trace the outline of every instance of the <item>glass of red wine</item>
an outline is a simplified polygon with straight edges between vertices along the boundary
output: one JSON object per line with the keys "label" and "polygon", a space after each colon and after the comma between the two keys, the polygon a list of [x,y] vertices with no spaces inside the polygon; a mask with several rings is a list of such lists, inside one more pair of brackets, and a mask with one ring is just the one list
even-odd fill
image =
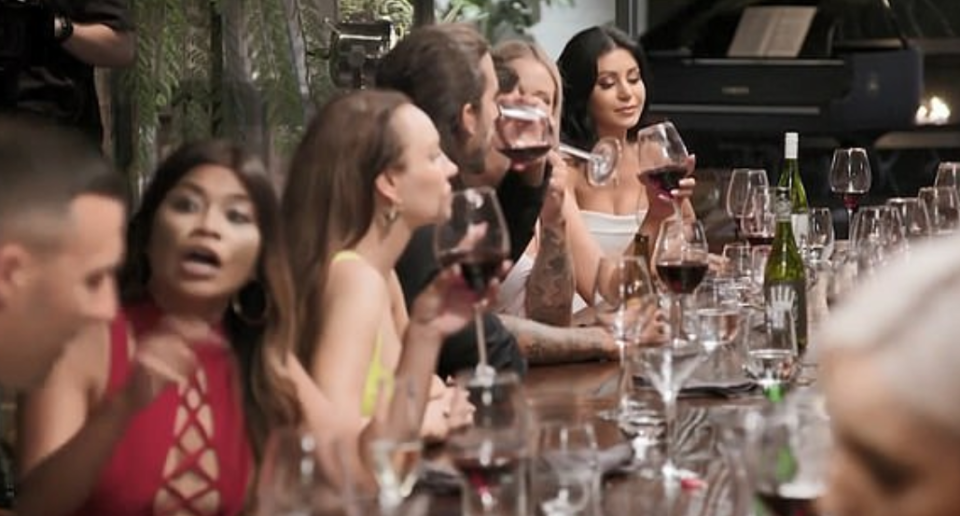
{"label": "glass of red wine", "polygon": [[750,188],[747,200],[741,220],[741,228],[743,235],[752,247],[771,245],[774,239],[776,226],[775,209],[776,192],[775,188],[764,186],[755,186]]}
{"label": "glass of red wine", "polygon": [[452,411],[464,410],[459,404],[472,404],[474,424],[455,430],[447,437],[446,450],[454,466],[463,475],[465,488],[462,495],[462,513],[470,515],[494,515],[517,516],[524,514],[526,487],[525,461],[528,457],[529,412],[519,377],[514,373],[497,373],[492,378],[480,377],[469,371],[456,376],[456,385],[467,393],[467,397],[456,397],[453,402]]}
{"label": "glass of red wine", "polygon": [[[829,177],[829,184],[832,192],[841,196],[848,215],[848,227],[852,223],[853,217],[862,197],[870,190],[872,178],[869,158],[865,149],[861,148],[843,148],[834,150]],[[848,228],[848,239],[850,233]]]}
{"label": "glass of red wine", "polygon": [[661,197],[672,199],[676,215],[680,219],[681,211],[680,204],[670,192],[679,188],[680,181],[687,176],[690,163],[690,157],[683,141],[674,125],[667,121],[641,129],[636,135],[640,164],[639,177],[654,188]]}
{"label": "glass of red wine", "polygon": [[753,486],[758,498],[771,516],[816,516],[820,514],[819,501],[826,489],[826,475],[832,442],[828,418],[823,407],[823,400],[813,391],[798,390],[790,394],[787,399],[768,408],[763,416],[758,416],[749,430],[748,445],[744,451],[748,458]]}
{"label": "glass of red wine", "polygon": [[[495,191],[490,187],[466,188],[454,193],[444,221],[436,226],[434,237],[435,253],[440,264],[443,268],[458,265],[467,285],[479,295],[484,296],[491,282],[500,274],[503,262],[508,258],[510,243],[508,231]],[[475,305],[475,323],[477,335],[478,356],[477,377],[490,377],[496,372],[489,365],[482,316],[485,304],[480,302]]]}
{"label": "glass of red wine", "polygon": [[733,170],[726,189],[725,202],[726,213],[734,220],[735,239],[739,241],[750,195],[754,188],[769,186],[766,170],[760,169],[739,168]]}
{"label": "glass of red wine", "polygon": [[[500,104],[496,126],[501,146],[498,151],[508,157],[513,165],[525,166],[543,158],[553,148],[555,140],[555,125],[550,115],[538,106],[520,103]],[[616,179],[616,171],[622,152],[621,143],[615,138],[608,137],[599,139],[592,149],[588,151],[566,144],[560,144],[557,149],[564,155],[582,161],[586,164],[584,171],[588,182],[592,186],[603,186]]]}
{"label": "glass of red wine", "polygon": [[705,277],[708,269],[708,246],[704,228],[699,221],[670,218],[662,222],[657,239],[652,260],[662,284],[666,287],[672,301],[671,318],[672,340],[683,340],[683,297],[693,293]]}
{"label": "glass of red wine", "polygon": [[502,145],[498,150],[510,159],[511,163],[517,165],[526,165],[534,162],[542,158],[553,148],[555,141],[554,124],[549,113],[535,105],[520,103],[503,104],[499,105],[499,115],[496,121],[496,129]]}

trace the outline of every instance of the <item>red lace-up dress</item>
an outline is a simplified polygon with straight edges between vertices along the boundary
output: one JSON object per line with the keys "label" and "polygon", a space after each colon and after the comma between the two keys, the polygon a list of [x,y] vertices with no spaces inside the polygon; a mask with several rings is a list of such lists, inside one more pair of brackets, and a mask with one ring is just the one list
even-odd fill
{"label": "red lace-up dress", "polygon": [[[87,516],[233,516],[242,513],[253,468],[253,462],[245,428],[238,366],[230,349],[220,344],[197,343],[194,347],[199,365],[197,372],[186,386],[170,386],[151,404],[135,416],[117,444],[90,497],[77,514]],[[128,329],[139,335],[149,332],[160,320],[163,314],[151,301],[125,308],[112,325],[109,377],[106,395],[110,396],[122,389],[131,370],[128,342]]]}

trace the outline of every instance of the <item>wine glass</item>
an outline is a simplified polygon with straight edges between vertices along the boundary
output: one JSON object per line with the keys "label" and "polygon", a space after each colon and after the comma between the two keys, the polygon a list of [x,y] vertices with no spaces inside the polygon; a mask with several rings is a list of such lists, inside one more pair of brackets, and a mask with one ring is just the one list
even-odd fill
{"label": "wine glass", "polygon": [[640,178],[651,184],[661,196],[671,199],[677,219],[681,218],[681,210],[680,203],[672,196],[671,191],[679,188],[680,181],[687,175],[690,164],[690,158],[685,145],[674,125],[668,121],[643,128],[637,134],[636,138],[641,168],[638,174]]}
{"label": "wine glass", "polygon": [[513,164],[524,165],[537,161],[546,155],[554,145],[554,126],[551,115],[538,106],[517,102],[499,104],[499,115],[496,121],[496,128],[502,146],[497,150],[508,157]]}
{"label": "wine glass", "polygon": [[[757,383],[769,398],[777,400],[782,396],[784,387],[796,378],[801,368],[800,352],[794,321],[794,310],[788,305],[770,303],[766,307],[761,331],[749,331],[746,337],[747,351],[743,366],[743,370],[747,377]],[[758,316],[757,321],[761,321]]]}
{"label": "wine glass", "polygon": [[829,259],[832,254],[835,238],[831,209],[827,208],[818,208],[810,209],[809,217],[810,223],[807,239],[807,243],[806,252],[808,261],[814,264],[819,264]]}
{"label": "wine glass", "polygon": [[[485,294],[491,281],[499,275],[504,260],[508,258],[510,243],[507,226],[494,190],[488,187],[466,188],[453,194],[446,219],[443,223],[437,225],[434,236],[434,245],[437,258],[442,267],[458,265],[467,285],[481,296]],[[482,314],[485,306],[481,301],[474,306],[478,353],[477,377],[489,377],[495,373],[488,361]]]}
{"label": "wine glass", "polygon": [[704,228],[698,220],[667,219],[662,222],[655,246],[653,260],[660,280],[667,288],[672,302],[671,315],[672,339],[681,339],[683,318],[681,296],[692,294],[704,278],[708,268],[708,247]]}
{"label": "wine glass", "polygon": [[[662,477],[672,486],[679,480],[696,476],[694,473],[676,467],[674,430],[677,416],[677,402],[680,391],[683,385],[696,369],[703,359],[705,350],[697,340],[675,338],[662,345],[638,347],[631,350],[630,356],[631,364],[630,369],[636,371],[651,384],[660,396],[664,409],[664,427],[665,461],[661,468]],[[621,428],[628,426],[621,423]]]}
{"label": "wine glass", "polygon": [[751,306],[755,293],[753,274],[752,247],[746,242],[734,242],[723,245],[722,255],[725,260],[722,277],[731,279],[734,288],[738,294],[740,306],[746,307]]}
{"label": "wine glass", "polygon": [[905,235],[908,240],[913,241],[924,238],[930,234],[930,219],[927,212],[926,205],[920,202],[918,198],[891,198],[886,201],[886,205],[891,207],[899,211],[904,228]]}
{"label": "wine glass", "polygon": [[941,162],[938,166],[934,186],[948,186],[952,187],[960,192],[960,162]]}
{"label": "wine glass", "polygon": [[525,501],[523,495],[526,491],[524,462],[528,454],[528,410],[519,377],[513,372],[498,373],[492,378],[479,376],[467,371],[456,376],[456,384],[468,393],[468,397],[455,399],[451,411],[458,411],[460,403],[471,403],[474,409],[474,424],[454,431],[448,436],[446,448],[454,466],[464,476],[465,488],[462,497],[462,513],[468,515],[519,515],[524,513]]}
{"label": "wine glass", "polygon": [[764,415],[758,417],[748,430],[746,452],[757,497],[772,516],[819,515],[817,508],[818,500],[825,492],[828,463],[832,441],[828,418],[822,407],[822,402],[811,393],[799,391],[783,402],[770,406]]}
{"label": "wine glass", "polygon": [[746,213],[751,187],[768,187],[768,180],[766,171],[761,169],[737,168],[733,170],[727,186],[725,198],[725,206],[727,214],[734,220],[735,239],[739,240],[742,221]]}
{"label": "wine glass", "polygon": [[[354,478],[342,452],[345,448],[334,440],[322,440],[306,429],[294,427],[283,427],[272,432],[265,445],[257,487],[258,514],[264,516],[278,514],[313,514],[320,510],[346,509],[349,514],[356,512],[349,506],[350,502],[356,501],[353,482]],[[336,489],[330,481],[336,475],[342,480],[342,489]]]}
{"label": "wine glass", "polygon": [[[497,150],[508,157],[513,164],[523,166],[534,162],[544,157],[553,147],[555,140],[555,124],[549,113],[535,105],[516,102],[499,104],[499,115],[496,121],[496,129],[502,146]],[[603,186],[615,177],[616,169],[622,154],[620,141],[609,136],[598,140],[590,152],[567,144],[559,144],[558,150],[565,155],[584,161],[586,165],[585,173],[588,183],[593,186]]]}
{"label": "wine glass", "polygon": [[599,260],[594,289],[594,308],[597,320],[609,330],[620,352],[619,405],[610,412],[602,412],[599,417],[609,420],[617,420],[619,413],[626,409],[625,405],[626,401],[624,389],[625,382],[631,381],[625,369],[625,355],[627,347],[638,339],[645,324],[651,319],[657,304],[655,293],[645,259],[638,256],[605,256]]}
{"label": "wine glass", "polygon": [[409,497],[419,476],[420,463],[423,446],[420,436],[420,415],[417,409],[417,382],[407,377],[398,377],[381,381],[378,388],[377,403],[378,419],[391,421],[390,430],[372,441],[369,445],[369,453],[375,478],[379,487],[379,502],[381,507],[389,511],[398,507]]}
{"label": "wine glass", "polygon": [[921,187],[917,197],[925,207],[929,217],[931,226],[931,235],[942,236],[953,234],[960,225],[960,197],[953,187],[945,186]]}
{"label": "wine glass", "polygon": [[[862,148],[845,148],[835,150],[833,157],[829,174],[829,184],[832,192],[841,196],[848,215],[848,224],[852,223],[853,215],[857,208],[862,197],[870,190],[872,178],[869,160],[866,150]],[[848,228],[848,238],[851,233]]]}
{"label": "wine glass", "polygon": [[776,187],[760,186],[751,186],[748,192],[748,197],[741,223],[742,233],[751,246],[758,246],[771,245],[775,236],[776,222],[775,210],[776,194]]}
{"label": "wine glass", "polygon": [[593,425],[589,423],[548,422],[539,429],[536,458],[533,462],[532,487],[535,506],[541,509],[543,514],[569,516],[596,514],[599,507],[601,492],[601,475],[598,443]]}
{"label": "wine glass", "polygon": [[587,166],[585,171],[588,183],[592,186],[602,186],[608,184],[612,178],[616,183],[616,169],[622,154],[622,147],[618,139],[611,137],[605,137],[599,139],[590,152],[565,144],[560,144],[558,150],[565,155],[579,159],[585,162]]}

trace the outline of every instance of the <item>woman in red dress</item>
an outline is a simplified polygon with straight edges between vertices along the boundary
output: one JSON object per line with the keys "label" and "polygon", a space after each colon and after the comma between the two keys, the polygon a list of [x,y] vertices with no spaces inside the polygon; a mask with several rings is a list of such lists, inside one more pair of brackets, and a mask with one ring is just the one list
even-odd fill
{"label": "woman in red dress", "polygon": [[[18,514],[152,516],[156,515],[233,516],[243,512],[266,436],[273,428],[303,424],[320,434],[356,444],[346,458],[359,464],[363,443],[391,423],[374,419],[370,424],[338,415],[289,352],[297,324],[292,315],[292,288],[278,221],[277,196],[264,165],[236,145],[215,141],[186,145],[161,164],[128,230],[128,257],[120,275],[123,309],[110,326],[90,328],[59,364],[46,385],[21,405],[19,456],[25,474],[17,502]],[[414,306],[419,323],[409,330],[420,337],[406,352],[404,375],[422,380],[425,393],[443,337],[470,321],[473,297],[448,270]]]}

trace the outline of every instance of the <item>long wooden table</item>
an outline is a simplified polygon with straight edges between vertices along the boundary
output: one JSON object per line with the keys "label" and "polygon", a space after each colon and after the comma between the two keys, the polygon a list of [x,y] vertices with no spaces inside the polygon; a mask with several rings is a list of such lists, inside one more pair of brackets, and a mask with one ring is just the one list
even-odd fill
{"label": "long wooden table", "polygon": [[[752,410],[761,402],[757,396],[742,398],[682,398],[679,405],[677,429],[678,441],[675,446],[681,465],[701,475],[705,482],[702,487],[684,490],[676,500],[672,516],[741,516],[750,502],[750,492],[743,492],[744,482],[737,476],[743,474],[735,467],[739,455],[736,449],[723,449],[725,430],[742,410]],[[590,421],[596,429],[600,449],[624,445],[625,439],[615,424],[596,417],[598,412],[614,405],[619,371],[616,362],[561,365],[532,368],[524,380],[525,393],[535,422],[556,421],[571,422]],[[632,514],[667,514],[667,498],[664,494],[662,481],[647,479],[639,473],[615,473],[604,477],[602,514],[613,516]],[[429,514],[435,516],[450,516],[462,514],[459,496],[434,496],[430,501]],[[652,400],[658,399],[651,389],[650,394]],[[530,516],[540,513],[529,511]]]}

